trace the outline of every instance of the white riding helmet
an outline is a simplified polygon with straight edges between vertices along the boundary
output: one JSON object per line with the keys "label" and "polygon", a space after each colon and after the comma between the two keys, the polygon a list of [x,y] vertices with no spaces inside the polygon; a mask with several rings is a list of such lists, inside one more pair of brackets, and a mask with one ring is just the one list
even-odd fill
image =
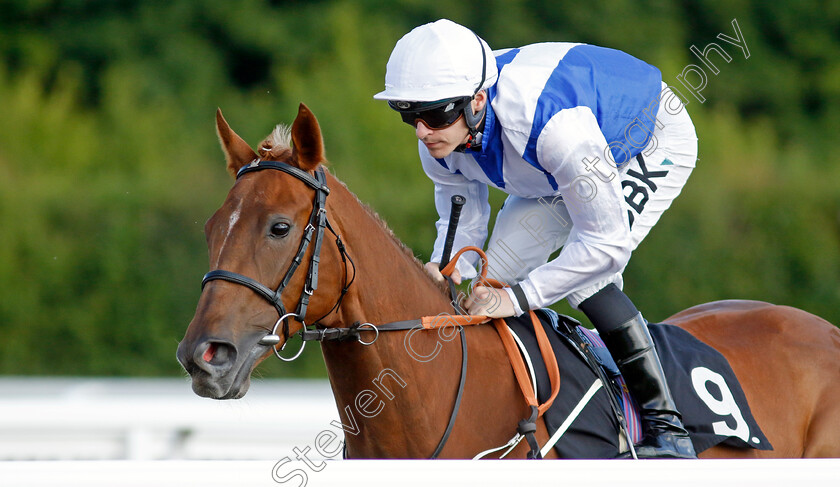
{"label": "white riding helmet", "polygon": [[[481,89],[487,89],[495,83],[498,73],[493,54],[488,44],[469,29],[449,20],[443,19],[417,27],[397,41],[386,66],[385,90],[375,95],[375,99],[381,100],[427,102],[459,97],[471,97]],[[479,43],[484,52],[479,51]]]}

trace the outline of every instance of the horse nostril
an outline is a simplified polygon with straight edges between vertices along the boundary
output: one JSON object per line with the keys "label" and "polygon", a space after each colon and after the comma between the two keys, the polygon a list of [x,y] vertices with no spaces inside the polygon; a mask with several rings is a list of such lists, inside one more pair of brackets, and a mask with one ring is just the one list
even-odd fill
{"label": "horse nostril", "polygon": [[216,353],[217,348],[216,344],[212,343],[210,343],[203,355],[202,357],[205,362],[211,362],[213,359]]}
{"label": "horse nostril", "polygon": [[236,357],[236,349],[234,345],[228,342],[216,340],[209,340],[198,345],[195,350],[194,357],[194,362],[202,369],[212,375],[218,375],[223,374],[229,370],[234,364]]}

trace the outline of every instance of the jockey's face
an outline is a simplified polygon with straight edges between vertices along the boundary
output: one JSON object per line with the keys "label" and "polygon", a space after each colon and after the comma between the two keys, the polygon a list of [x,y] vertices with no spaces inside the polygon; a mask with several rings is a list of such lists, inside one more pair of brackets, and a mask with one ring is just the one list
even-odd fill
{"label": "jockey's face", "polygon": [[[469,131],[463,116],[463,114],[456,122],[449,126],[441,129],[433,129],[428,127],[422,120],[418,119],[415,126],[416,135],[419,140],[424,143],[432,157],[437,158],[443,158],[449,155],[459,146],[468,142]],[[472,108],[474,113],[479,111],[483,107],[486,102],[486,95],[482,89],[475,97],[472,101]]]}
{"label": "jockey's face", "polygon": [[430,129],[423,121],[418,119],[416,123],[416,134],[419,140],[425,144],[432,157],[439,158],[443,158],[449,155],[460,145],[466,142],[469,134],[467,126],[462,115],[454,124],[442,129]]}

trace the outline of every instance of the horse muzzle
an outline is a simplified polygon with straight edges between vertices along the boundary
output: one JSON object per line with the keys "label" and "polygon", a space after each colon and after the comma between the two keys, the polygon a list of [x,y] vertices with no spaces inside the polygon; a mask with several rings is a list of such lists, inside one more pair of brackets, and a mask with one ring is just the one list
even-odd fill
{"label": "horse muzzle", "polygon": [[[236,399],[244,396],[250,385],[250,373],[260,358],[268,352],[271,347],[257,342],[257,340],[245,347],[239,346],[231,341],[213,337],[198,340],[194,342],[185,338],[179,345],[176,357],[191,378],[193,391],[199,396],[217,399]],[[240,350],[247,350],[247,353],[240,353]]]}

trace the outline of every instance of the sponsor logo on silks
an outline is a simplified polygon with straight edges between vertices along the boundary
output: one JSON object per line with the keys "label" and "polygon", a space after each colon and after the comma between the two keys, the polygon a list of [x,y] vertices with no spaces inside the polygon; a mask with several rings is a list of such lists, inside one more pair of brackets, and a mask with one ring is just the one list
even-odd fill
{"label": "sponsor logo on silks", "polygon": [[673,165],[673,162],[671,161],[667,158],[665,158],[661,164],[662,165]]}
{"label": "sponsor logo on silks", "polygon": [[[625,200],[629,206],[628,213],[629,227],[632,228],[635,218],[632,211],[639,215],[643,212],[645,206],[650,196],[648,190],[653,193],[657,192],[658,187],[653,180],[666,177],[670,170],[653,171],[648,169],[643,159],[639,159],[639,166],[640,172],[633,169],[629,169],[626,174],[628,178],[622,181],[622,189],[625,193]],[[670,160],[666,159],[669,164],[674,165]],[[632,189],[627,195],[627,188]],[[629,178],[633,178],[637,181],[635,181]]]}

